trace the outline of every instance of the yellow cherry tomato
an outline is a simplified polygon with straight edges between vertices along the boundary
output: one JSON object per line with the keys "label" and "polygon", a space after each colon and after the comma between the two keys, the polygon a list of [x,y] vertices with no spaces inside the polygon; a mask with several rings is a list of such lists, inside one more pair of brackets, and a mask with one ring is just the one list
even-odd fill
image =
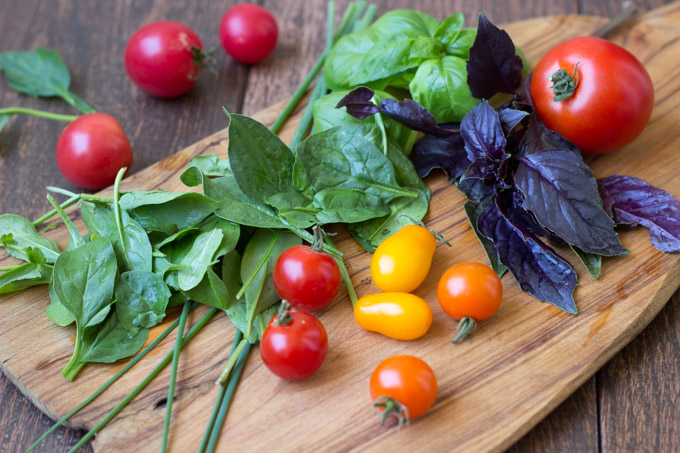
{"label": "yellow cherry tomato", "polygon": [[377,248],[372,257],[370,269],[372,279],[374,284],[383,291],[398,292],[410,292],[416,289],[425,279],[430,269],[436,246],[436,240],[433,234],[426,228],[416,225],[407,225],[383,241]]}
{"label": "yellow cherry tomato", "polygon": [[400,340],[412,340],[421,337],[428,331],[433,319],[432,311],[428,304],[421,298],[412,294],[400,292],[387,292],[368,295],[359,299],[354,308],[355,318],[359,326],[366,330],[379,333]]}

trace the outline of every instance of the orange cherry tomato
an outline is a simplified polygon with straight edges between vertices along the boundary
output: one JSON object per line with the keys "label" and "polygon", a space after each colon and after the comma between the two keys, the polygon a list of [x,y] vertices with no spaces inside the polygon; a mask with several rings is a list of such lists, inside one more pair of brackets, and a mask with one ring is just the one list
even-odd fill
{"label": "orange cherry tomato", "polygon": [[501,303],[503,295],[502,285],[499,277],[489,266],[473,262],[454,265],[443,274],[438,284],[437,295],[439,303],[446,314],[455,319],[461,321],[458,327],[458,336],[454,338],[455,342],[468,335],[476,326],[476,322],[484,320],[492,316],[498,309]]}
{"label": "orange cherry tomato", "polygon": [[416,289],[425,279],[430,269],[436,246],[436,240],[433,234],[426,228],[416,225],[407,225],[385,240],[378,246],[371,259],[370,271],[373,282],[380,290],[394,292],[410,292]]}
{"label": "orange cherry tomato", "polygon": [[409,293],[388,292],[368,295],[359,299],[355,305],[354,310],[355,318],[359,326],[366,330],[380,333],[389,337],[401,340],[412,340],[423,336],[430,328],[433,318],[432,309],[422,298]]}
{"label": "orange cherry tomato", "polygon": [[404,421],[408,424],[409,420],[425,414],[433,404],[436,398],[437,388],[437,381],[433,371],[428,364],[419,358],[407,355],[398,355],[386,359],[379,364],[372,373],[370,380],[370,391],[371,397],[374,401],[374,406],[382,409],[381,418],[383,422],[388,418],[393,416],[397,418],[400,426]]}

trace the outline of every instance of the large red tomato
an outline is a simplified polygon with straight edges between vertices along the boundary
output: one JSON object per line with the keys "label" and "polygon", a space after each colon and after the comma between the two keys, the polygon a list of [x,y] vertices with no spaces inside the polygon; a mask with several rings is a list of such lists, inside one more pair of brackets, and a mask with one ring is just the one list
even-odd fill
{"label": "large red tomato", "polygon": [[[540,120],[550,129],[555,131],[576,145],[583,154],[597,154],[616,150],[633,141],[642,131],[650,118],[654,101],[654,92],[651,79],[644,67],[636,57],[618,45],[600,38],[587,36],[572,39],[554,47],[541,58],[534,71],[531,81],[531,97]],[[562,100],[554,100],[556,96],[566,98]]]}

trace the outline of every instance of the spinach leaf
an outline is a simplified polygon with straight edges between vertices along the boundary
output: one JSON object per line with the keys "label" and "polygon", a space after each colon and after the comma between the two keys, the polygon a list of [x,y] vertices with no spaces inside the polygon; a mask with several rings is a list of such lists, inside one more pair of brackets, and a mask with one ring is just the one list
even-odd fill
{"label": "spinach leaf", "polygon": [[180,289],[186,291],[192,289],[200,283],[209,267],[213,264],[216,254],[220,248],[224,235],[220,229],[213,230],[199,234],[195,239],[191,248],[182,259],[179,264],[191,267],[188,269],[180,269],[178,272],[178,284]]}
{"label": "spinach leaf", "polygon": [[121,274],[115,287],[115,295],[116,299],[115,310],[120,323],[131,338],[135,336],[141,328],[149,328],[155,326],[163,320],[168,303],[171,294],[161,275],[146,271],[129,271]]}
{"label": "spinach leaf", "polygon": [[113,311],[99,328],[88,328],[87,330],[85,343],[81,355],[80,362],[112,363],[116,361],[133,355],[138,352],[142,348],[148,337],[149,329],[139,329],[135,335],[129,336],[125,329],[119,321],[116,311]]}
{"label": "spinach leaf", "polygon": [[156,244],[153,244],[153,249],[160,250],[167,245],[179,241],[188,236],[201,230],[197,227],[192,227],[190,228],[184,229],[164,238],[162,241]]}
{"label": "spinach leaf", "polygon": [[295,192],[292,180],[292,172],[294,160],[294,155],[290,150],[278,137],[262,124],[248,117],[236,114],[232,115],[227,114],[230,120],[229,129],[229,164],[236,182],[241,191],[252,201],[260,204],[264,203],[264,198],[283,192]]}
{"label": "spinach leaf", "polygon": [[7,294],[31,287],[49,283],[52,275],[52,266],[30,262],[21,265],[0,275],[0,294]]}
{"label": "spinach leaf", "polygon": [[120,207],[124,210],[147,231],[158,231],[168,234],[172,234],[180,230],[196,226],[209,215],[215,211],[219,206],[218,202],[200,193],[181,192],[151,191],[129,192],[123,195],[120,200]]}
{"label": "spinach leaf", "polygon": [[325,189],[315,194],[313,202],[315,207],[321,210],[316,215],[320,223],[357,223],[378,217],[382,217],[390,214],[390,209],[382,199],[374,195],[355,189]]}
{"label": "spinach leaf", "polygon": [[[201,171],[206,177],[214,177],[225,176],[232,173],[229,164],[229,160],[225,158],[220,158],[215,154],[207,154],[193,157],[187,166],[190,168],[195,167]],[[184,183],[183,175],[179,177]]]}
{"label": "spinach leaf", "polygon": [[69,91],[70,79],[70,74],[59,54],[55,50],[38,47],[35,51],[9,51],[0,53],[0,69],[5,75],[11,88],[20,93],[35,97],[60,97],[84,113],[92,113],[96,111],[73,93]]}
{"label": "spinach leaf", "polygon": [[304,229],[311,227],[319,221],[313,212],[306,210],[311,204],[311,200],[299,192],[283,192],[265,198],[266,202],[277,210],[279,216],[283,218],[286,222],[294,227]]}
{"label": "spinach leaf", "polygon": [[55,241],[44,237],[39,234],[31,221],[22,216],[11,214],[4,214],[0,216],[0,237],[5,237],[5,241],[0,242],[6,249],[7,253],[17,258],[25,261],[29,261],[27,250],[31,248],[39,249],[43,254],[47,262],[53,264],[59,256],[60,252],[59,248]]}
{"label": "spinach leaf", "polygon": [[52,322],[60,326],[64,327],[75,322],[75,316],[64,306],[56,295],[54,291],[52,282],[50,282],[49,290],[50,302],[46,309],[46,315]]}
{"label": "spinach leaf", "polygon": [[240,234],[240,226],[232,222],[225,220],[218,216],[213,214],[201,223],[198,230],[203,233],[217,229],[221,231],[223,235],[220,245],[213,258],[215,260],[224,255],[235,248],[239,240]]}
{"label": "spinach leaf", "polygon": [[464,59],[454,56],[447,55],[439,58],[426,60],[419,67],[409,87],[412,96],[415,101],[424,107],[433,115],[437,122],[447,122],[460,121],[480,100],[473,97],[467,83],[466,63]]}
{"label": "spinach leaf", "polygon": [[121,214],[123,229],[123,239],[125,243],[125,250],[122,246],[116,225],[114,212],[107,206],[99,206],[89,203],[83,203],[81,207],[81,214],[90,234],[97,234],[108,238],[112,243],[119,267],[123,271],[137,270],[150,272],[152,268],[152,248],[146,231],[123,210]]}
{"label": "spinach leaf", "polygon": [[[227,290],[228,298],[226,313],[232,323],[242,332],[246,332],[248,321],[248,311],[245,298],[236,299],[236,294],[242,289],[241,272],[241,257],[237,250],[233,250],[223,257],[222,264],[222,280]],[[248,340],[252,343],[256,342],[256,338],[252,335]]]}
{"label": "spinach leaf", "polygon": [[400,197],[406,197],[415,198],[413,193],[398,186],[395,177],[394,169],[389,160],[376,146],[365,138],[363,128],[358,126],[340,126],[310,136],[298,146],[297,153],[308,177],[311,187],[317,192],[325,189],[334,188],[354,189],[366,191],[387,201]]}
{"label": "spinach leaf", "polygon": [[193,288],[183,292],[190,299],[200,303],[214,307],[221,310],[226,310],[229,305],[229,293],[227,287],[220,277],[217,276],[213,270],[208,268],[203,278],[199,284]]}

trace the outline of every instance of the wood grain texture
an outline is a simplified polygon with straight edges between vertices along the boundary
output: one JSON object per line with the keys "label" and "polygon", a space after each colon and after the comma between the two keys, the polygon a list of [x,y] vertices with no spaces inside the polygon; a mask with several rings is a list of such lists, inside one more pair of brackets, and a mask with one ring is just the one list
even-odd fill
{"label": "wood grain texture", "polygon": [[[2,213],[11,209],[3,203],[16,202],[17,211],[30,215],[36,215],[45,209],[46,203],[42,197],[42,191],[42,187],[47,184],[65,185],[58,181],[58,174],[55,167],[44,171],[36,172],[40,165],[45,165],[49,166],[51,163],[51,156],[47,158],[43,156],[32,146],[27,146],[25,139],[27,136],[33,139],[39,139],[42,137],[56,137],[61,126],[57,125],[53,131],[41,130],[40,133],[36,133],[35,129],[22,130],[16,133],[16,123],[12,128],[13,131],[6,137],[7,129],[0,138],[0,146],[2,150],[0,165],[8,164],[7,167],[2,166],[2,177],[0,180],[0,185],[7,184],[2,186],[4,194],[8,189],[19,195],[12,200],[2,200]],[[532,434],[524,439],[530,439],[530,444],[517,444],[522,452],[522,445],[532,445],[531,451],[538,451],[542,450],[546,451],[584,451],[593,449],[588,447],[597,444],[592,441],[579,444],[573,444],[574,438],[578,437],[585,438],[590,436],[584,436],[582,415],[584,411],[578,408],[588,407],[587,413],[591,416],[596,410],[593,395],[594,381],[590,380],[591,384],[580,392],[573,398],[568,401],[549,418],[545,422],[546,427],[542,429],[540,425]],[[466,11],[466,16],[471,17],[477,9],[482,9],[495,21],[506,21],[498,17],[506,17],[510,16],[510,20],[527,16],[538,15],[543,12],[551,13],[568,12],[576,12],[575,2],[536,2],[532,1],[520,3],[514,2],[471,2],[448,2],[423,2],[417,6],[427,10],[431,8],[433,15],[440,17],[444,17],[444,13],[440,11],[454,11],[460,8]],[[276,72],[280,70],[281,66],[277,66],[270,60],[271,65],[269,79],[264,76],[265,72],[257,72],[261,69],[265,70],[267,68],[257,68],[251,71],[251,77],[248,78],[248,88],[245,92],[246,98],[242,109],[247,113],[252,113],[269,104],[274,101],[284,98],[290,94],[299,80],[294,80],[295,76],[301,78],[307,69],[293,60],[295,56],[294,46],[298,45],[301,38],[298,37],[290,41],[290,46],[285,50],[288,54],[284,67],[300,68],[296,71],[283,71],[287,74],[292,74],[291,78],[287,81],[277,86],[275,90],[260,90],[264,84],[276,78]],[[628,380],[637,373],[650,373],[648,377],[650,380],[655,378],[653,357],[649,357],[649,353],[645,355],[645,346],[639,347],[635,343],[622,354],[631,349],[642,350],[642,354],[638,354],[638,359],[649,365],[641,370],[638,368],[631,371],[626,365],[627,360],[620,361],[618,366],[619,370],[615,381],[619,382]],[[629,449],[635,449],[635,445],[642,445],[641,441],[655,435],[654,426],[668,426],[668,420],[658,416],[659,425],[649,426],[640,426],[635,435],[629,436],[633,438],[628,442]],[[143,140],[142,143],[150,143],[149,135],[154,135],[155,143],[159,143],[166,139],[172,138],[163,127],[150,129],[140,127],[134,131],[139,140]],[[626,410],[630,411],[632,402],[630,390],[625,390],[617,395],[618,405],[605,413],[607,417],[616,421],[618,411],[622,410]],[[124,118],[137,112],[143,112],[148,111],[150,105],[140,103],[140,101],[149,101],[142,96],[130,100],[132,101],[127,104],[122,106],[117,114]],[[205,119],[220,122],[201,111],[196,111],[194,118],[201,118],[201,121],[186,123],[180,125],[184,132],[178,131],[176,137],[184,137],[192,132],[195,127],[201,127]],[[180,146],[175,145],[171,149],[169,146],[150,149],[141,149],[141,153],[149,159],[147,162],[152,162],[164,155],[169,155]],[[18,19],[36,19],[35,23],[39,24],[41,16],[34,11],[27,11],[22,17],[20,14],[16,21],[12,22],[15,26],[14,28],[2,27],[3,32],[9,29],[13,35],[20,35],[25,30],[19,27],[22,22]],[[27,166],[16,162],[17,157],[6,154],[7,150],[12,151],[17,149],[22,150],[22,153],[34,163],[34,168],[30,168],[32,172],[30,180],[26,182],[27,173]],[[163,108],[159,108],[155,113],[157,118],[162,119],[176,114],[177,110],[181,110],[178,103],[171,102]],[[182,15],[187,13],[186,9],[181,10],[181,2],[177,2],[174,8],[170,7],[167,11],[161,6],[155,6],[150,10],[162,10],[158,18],[163,17],[162,14],[174,14],[176,18],[183,19]],[[644,401],[635,401],[636,407],[642,402],[647,407],[652,407],[650,412],[654,412],[655,404],[649,400],[654,400],[656,395],[654,391],[649,392],[649,386],[644,386],[647,393]],[[117,85],[111,84],[115,88],[110,91],[118,95],[118,91],[123,91],[130,88],[124,78],[124,74],[120,72],[123,76],[115,80]],[[18,44],[12,44],[12,40],[2,39],[0,42],[3,51],[6,44],[8,48],[17,48],[23,45],[21,40],[17,40]],[[25,97],[20,98],[10,93],[4,92],[0,92],[3,102],[8,96],[11,100],[18,99],[25,105],[29,104]],[[315,13],[309,12],[305,13],[303,8],[303,12],[298,14],[296,18],[298,29],[300,23],[304,23],[305,18],[313,16]],[[587,4],[607,4],[610,10],[598,10],[608,15],[612,12],[617,5],[611,6],[612,2],[584,2]],[[4,430],[6,426],[18,426],[14,425],[1,424],[7,419],[3,417],[0,420],[1,433],[10,433],[9,428]],[[678,350],[677,339],[675,337],[675,342],[668,345],[671,355]],[[87,99],[95,99],[102,94],[92,90],[89,95],[83,96]],[[61,444],[57,443],[50,444],[55,447],[44,451],[49,451],[63,449],[66,444]],[[193,12],[191,17],[202,17],[203,23],[208,23],[208,19],[199,12]],[[404,6],[405,2],[400,3],[394,2],[379,2],[388,5],[387,7],[398,6]],[[589,435],[597,431],[597,426],[590,423],[587,425],[591,427],[587,431]],[[23,179],[19,177],[10,181],[7,177],[16,174],[20,174],[23,170]],[[54,144],[43,144],[37,149],[51,149]],[[32,120],[13,120],[20,124],[29,124]],[[670,327],[677,326],[677,316],[670,321]],[[45,105],[44,101],[36,102],[30,105],[37,107]],[[280,47],[276,52],[275,58],[282,58],[281,53],[282,51]],[[316,25],[317,36],[322,36],[320,25]],[[653,348],[656,343],[656,337],[651,337],[650,342]],[[670,304],[662,314],[676,306],[677,304]],[[30,6],[31,2],[14,2],[17,4]],[[314,59],[313,57],[304,60],[310,66]],[[242,95],[244,91],[240,90],[236,100],[237,104],[241,102],[238,96]],[[318,53],[313,51],[313,47],[309,47],[308,53],[315,55]],[[3,5],[0,5],[0,17],[8,17],[2,13]],[[274,2],[268,2],[267,7],[274,8]],[[236,93],[238,87],[230,84],[229,88],[233,88]],[[568,11],[556,10],[553,8],[568,8]],[[192,141],[205,135],[205,131],[200,135],[196,136]],[[263,78],[258,81],[257,74],[263,74]],[[63,109],[59,110],[59,105],[55,105],[55,111],[64,111]],[[108,48],[99,41],[97,46],[104,46],[100,48]],[[3,442],[2,448],[8,448],[8,444]],[[571,400],[579,402],[577,404],[570,405]],[[542,435],[534,435],[535,432],[542,433],[549,433]],[[43,21],[48,22],[45,18],[48,14],[43,14]],[[83,92],[78,90],[74,84],[74,87],[79,94],[83,94]],[[114,67],[109,68],[114,71],[121,70]],[[140,153],[136,146],[136,153],[139,158]],[[672,430],[668,430],[672,442]],[[554,432],[567,433],[560,435],[555,435]],[[34,33],[35,29],[30,31],[35,35],[39,35],[41,33]],[[23,36],[26,42],[30,42],[26,37],[28,34]],[[44,429],[38,429],[34,432],[39,433]],[[35,197],[36,192],[41,194],[41,196]],[[13,6],[12,12],[19,8]],[[207,131],[218,129],[221,125]],[[550,422],[552,418],[556,419],[554,423]],[[558,415],[561,410],[565,415]],[[9,438],[16,438],[15,433]],[[29,6],[22,9],[30,10]],[[227,78],[227,82],[236,79],[231,79]],[[507,3],[509,9],[504,9]],[[73,68],[72,62],[67,62]],[[218,89],[223,89],[224,87],[217,86]],[[27,183],[20,185],[23,180]],[[287,1],[285,9],[289,7]],[[219,81],[224,82],[222,76]],[[260,98],[261,92],[265,94]],[[53,123],[43,122],[46,124],[55,124]],[[18,448],[6,450],[13,451]],[[238,106],[233,109],[238,111]],[[129,130],[127,135],[132,135]],[[314,8],[306,8],[309,11]],[[493,9],[497,13],[491,13]],[[320,49],[321,40],[318,43]],[[577,423],[569,423],[570,420]],[[13,444],[20,447],[21,444]],[[476,6],[477,3],[483,6]],[[78,47],[84,44],[79,43]],[[139,23],[144,23],[141,19]],[[129,107],[134,105],[134,109]],[[36,125],[40,121],[35,121]],[[99,107],[98,103],[94,106]],[[648,4],[655,2],[646,2]],[[5,6],[10,5],[7,2]],[[323,7],[318,9],[322,11]],[[2,22],[5,25],[6,20]],[[210,102],[215,101],[212,98]],[[674,356],[677,357],[677,351]],[[77,83],[76,79],[73,83]],[[148,121],[145,117],[144,121]],[[8,166],[11,164],[15,166]],[[586,396],[579,396],[582,394]],[[593,417],[586,417],[590,419]]]}

